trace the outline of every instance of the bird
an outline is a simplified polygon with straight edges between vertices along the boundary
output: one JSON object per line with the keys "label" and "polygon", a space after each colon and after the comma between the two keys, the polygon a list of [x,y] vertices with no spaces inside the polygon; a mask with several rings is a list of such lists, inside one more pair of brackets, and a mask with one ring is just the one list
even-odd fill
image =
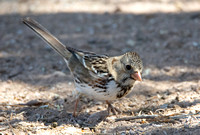
{"label": "bird", "polygon": [[111,112],[116,115],[116,111],[120,113],[121,111],[112,105],[111,102],[118,99],[124,97],[129,94],[132,90],[136,81],[142,81],[142,76],[141,76],[143,68],[143,64],[142,60],[139,55],[135,52],[127,52],[121,55],[117,56],[112,56],[97,54],[93,52],[79,50],[65,45],[62,43],[54,36],[43,26],[33,19],[29,17],[24,17],[26,18],[22,18],[22,22],[26,25],[31,29],[48,44],[52,48],[63,58],[72,74],[76,91],[78,96],[77,96],[73,112],[73,116],[76,117],[76,113],[77,107],[80,97],[80,96],[84,95],[89,98],[101,101],[105,101],[108,105],[108,114]]}

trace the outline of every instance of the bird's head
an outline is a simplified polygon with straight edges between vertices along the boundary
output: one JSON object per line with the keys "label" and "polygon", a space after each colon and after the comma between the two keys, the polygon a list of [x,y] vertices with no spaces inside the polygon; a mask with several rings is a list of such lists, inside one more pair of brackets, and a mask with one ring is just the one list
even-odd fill
{"label": "bird's head", "polygon": [[135,81],[142,81],[141,73],[142,73],[143,66],[142,61],[138,54],[134,52],[128,52],[123,55],[110,58],[108,63],[109,65],[109,71],[113,76],[116,81],[122,85],[133,85]]}

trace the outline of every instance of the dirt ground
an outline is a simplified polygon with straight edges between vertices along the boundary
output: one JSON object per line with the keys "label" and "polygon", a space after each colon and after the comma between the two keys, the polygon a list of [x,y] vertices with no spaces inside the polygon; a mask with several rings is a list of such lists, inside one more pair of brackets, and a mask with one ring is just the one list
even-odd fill
{"label": "dirt ground", "polygon": [[[132,1],[128,0],[106,0],[99,1],[85,0],[81,1],[59,0],[39,0],[35,1],[23,0],[1,0],[0,19],[0,135],[15,134],[81,134],[87,133],[120,134],[169,135],[198,135],[200,132],[200,4],[199,0],[136,0]],[[103,102],[82,97],[78,109],[78,117],[72,117],[72,113],[75,101],[75,96],[73,80],[67,67],[63,59],[49,47],[20,21],[22,17],[29,16],[35,19],[43,25],[64,43],[69,46],[83,50],[92,51],[101,54],[107,54],[111,56],[123,54],[128,51],[135,51],[139,53],[144,63],[143,81],[137,83],[133,91],[127,97],[113,102],[114,106],[120,108],[122,114],[108,116],[106,111],[107,105]],[[143,118],[123,120],[118,118],[131,117],[141,117],[145,115],[157,117],[153,118]]]}

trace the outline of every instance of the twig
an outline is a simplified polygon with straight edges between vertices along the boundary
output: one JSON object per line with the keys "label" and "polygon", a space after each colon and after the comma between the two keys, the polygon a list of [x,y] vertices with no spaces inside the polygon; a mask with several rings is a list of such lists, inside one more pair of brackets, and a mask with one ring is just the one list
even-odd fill
{"label": "twig", "polygon": [[0,106],[5,106],[18,107],[31,106],[40,106],[49,104],[49,102],[47,101],[40,101],[36,100],[32,100],[26,103],[14,104],[8,105],[10,104],[6,105],[8,104],[0,104]]}
{"label": "twig", "polygon": [[153,119],[159,116],[160,115],[140,115],[140,116],[126,117],[120,118],[116,118],[115,121],[128,121],[138,119]]}
{"label": "twig", "polygon": [[12,116],[12,112],[10,116],[10,117],[7,122],[10,129],[12,133],[12,135],[14,135],[13,128],[11,124],[9,123],[11,122],[13,117]]}
{"label": "twig", "polygon": [[[169,119],[175,119],[173,120],[178,119],[188,118],[189,116],[193,116],[197,114],[185,114],[183,115],[171,116],[167,115],[169,116],[165,115],[167,116],[153,115],[144,115],[129,117],[117,118],[115,119],[116,123],[118,121],[128,121],[138,119],[154,119],[159,120],[166,119],[164,120]],[[200,118],[200,115],[197,115],[196,118]]]}
{"label": "twig", "polygon": [[[175,116],[170,116],[171,119],[182,119],[180,118],[184,119],[182,118],[188,118],[189,116],[193,116],[196,118],[200,118],[200,115],[193,114],[187,114],[183,115],[179,115]],[[195,116],[193,115],[197,115]]]}

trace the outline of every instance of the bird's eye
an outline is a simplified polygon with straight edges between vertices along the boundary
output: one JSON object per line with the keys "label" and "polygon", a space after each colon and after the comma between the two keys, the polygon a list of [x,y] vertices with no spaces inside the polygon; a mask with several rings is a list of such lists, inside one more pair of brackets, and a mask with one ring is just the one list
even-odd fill
{"label": "bird's eye", "polygon": [[131,65],[126,65],[126,69],[129,70],[131,70]]}

